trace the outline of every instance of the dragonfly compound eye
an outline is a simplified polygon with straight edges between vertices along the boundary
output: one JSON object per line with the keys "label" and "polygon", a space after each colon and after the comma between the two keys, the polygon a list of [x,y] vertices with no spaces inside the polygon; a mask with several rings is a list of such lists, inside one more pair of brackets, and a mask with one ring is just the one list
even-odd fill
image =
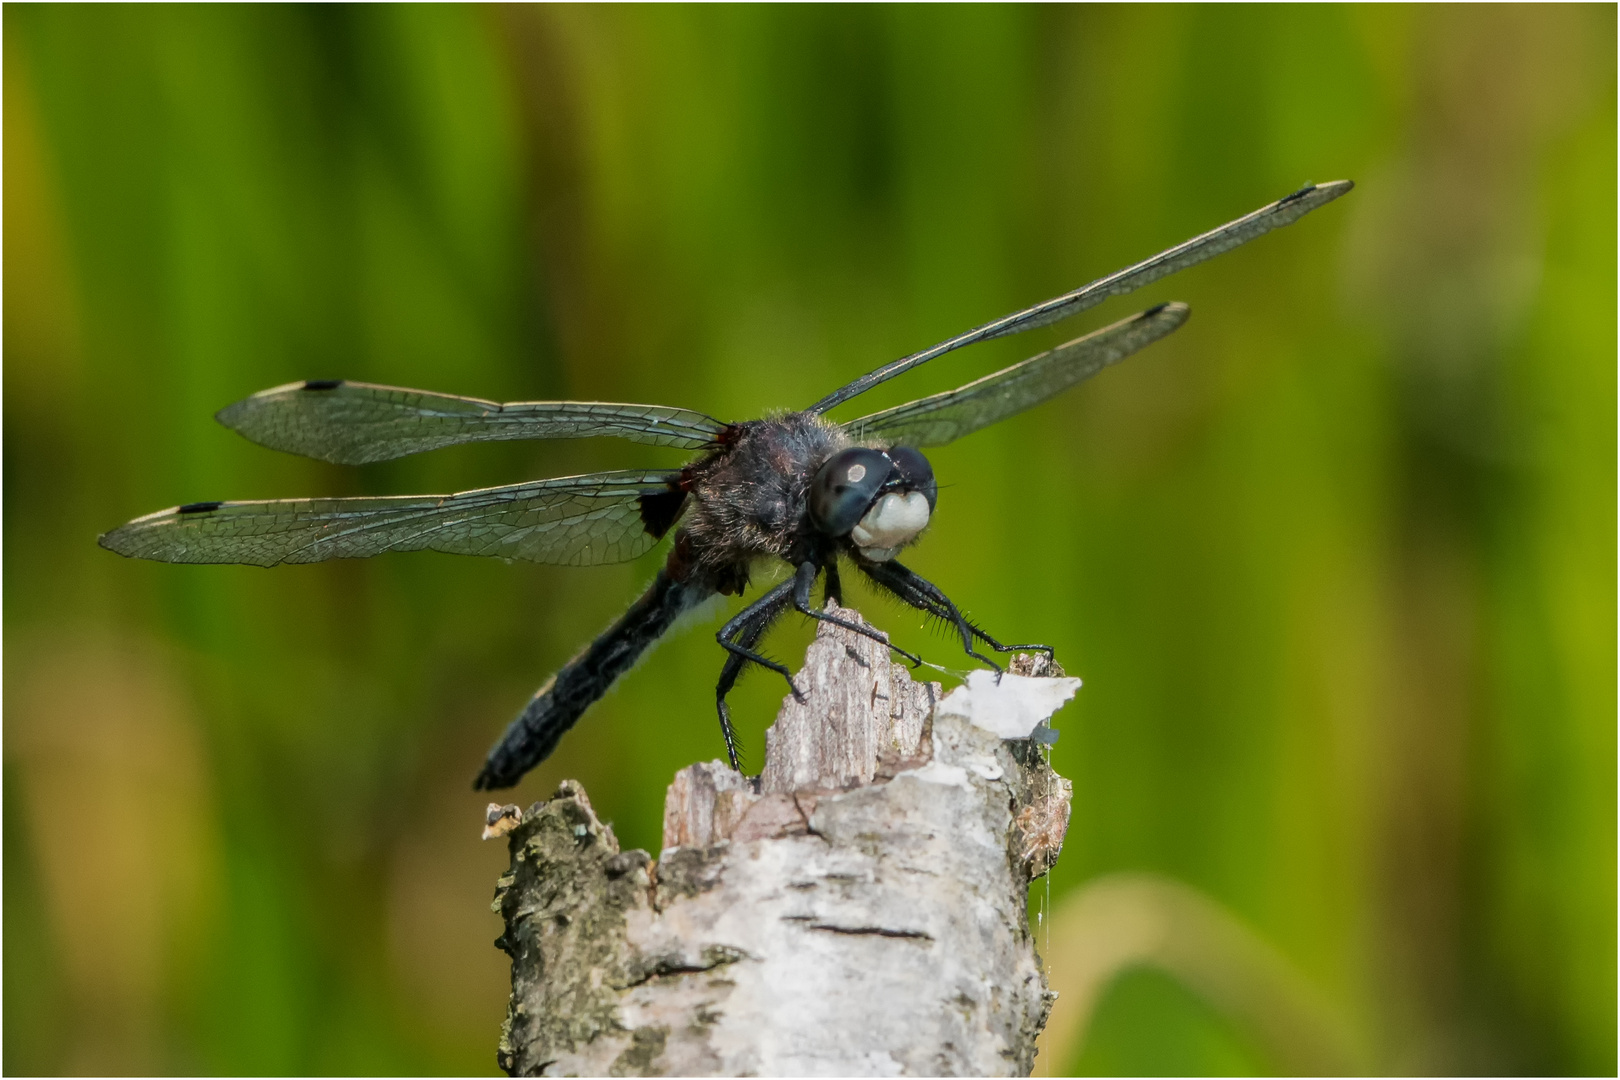
{"label": "dragonfly compound eye", "polygon": [[897,477],[901,482],[900,486],[907,490],[921,492],[925,497],[931,513],[937,506],[937,486],[931,466],[923,454],[911,447],[897,446],[889,449],[886,454],[894,463]]}
{"label": "dragonfly compound eye", "polygon": [[813,522],[825,534],[836,537],[848,534],[865,516],[890,476],[894,464],[879,450],[857,447],[844,450],[832,456],[818,471],[811,485],[809,507]]}

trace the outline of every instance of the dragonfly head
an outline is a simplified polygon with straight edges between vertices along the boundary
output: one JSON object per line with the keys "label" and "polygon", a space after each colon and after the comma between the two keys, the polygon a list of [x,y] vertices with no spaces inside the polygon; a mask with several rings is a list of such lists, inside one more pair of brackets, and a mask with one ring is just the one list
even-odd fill
{"label": "dragonfly head", "polygon": [[937,487],[930,464],[918,450],[899,446],[886,451],[854,446],[832,456],[817,472],[810,490],[810,515],[818,530],[832,537],[848,537],[864,557],[872,561],[887,561],[925,529],[937,500]]}

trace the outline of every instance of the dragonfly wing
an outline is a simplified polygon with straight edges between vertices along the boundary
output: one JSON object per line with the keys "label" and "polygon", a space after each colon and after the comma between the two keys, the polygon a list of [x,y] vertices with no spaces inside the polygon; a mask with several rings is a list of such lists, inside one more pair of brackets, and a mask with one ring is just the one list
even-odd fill
{"label": "dragonfly wing", "polygon": [[370,556],[389,551],[425,550],[519,559],[559,565],[586,565],[629,561],[653,547],[679,515],[684,497],[676,473],[619,471],[553,479],[438,496],[405,496],[196,503],[141,517],[99,538],[102,546],[127,556],[177,563],[234,563],[267,566]]}
{"label": "dragonfly wing", "polygon": [[219,411],[217,420],[263,446],[342,464],[365,464],[461,443],[517,439],[552,439],[611,436],[648,444],[696,449],[709,445],[726,426],[700,413],[666,406],[583,402],[524,402],[504,404],[472,398],[338,380],[295,382],[261,392]]}
{"label": "dragonfly wing", "polygon": [[1336,181],[1304,188],[1284,198],[1132,266],[1102,278],[1063,295],[966,332],[930,348],[892,362],[844,386],[810,407],[809,412],[821,414],[878,384],[945,353],[973,343],[1049,325],[1087,309],[1111,297],[1126,293],[1238,246],[1272,230],[1292,223],[1308,212],[1350,191],[1354,184],[1349,181]]}
{"label": "dragonfly wing", "polygon": [[1174,331],[1187,320],[1187,305],[1169,302],[953,390],[914,401],[852,421],[845,428],[858,440],[875,437],[910,446],[939,446],[1045,401]]}

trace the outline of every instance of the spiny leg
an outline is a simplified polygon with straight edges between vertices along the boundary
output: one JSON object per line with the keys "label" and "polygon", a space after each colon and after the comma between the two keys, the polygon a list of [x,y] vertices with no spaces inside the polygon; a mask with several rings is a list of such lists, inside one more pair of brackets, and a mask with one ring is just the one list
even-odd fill
{"label": "spiny leg", "polygon": [[810,606],[810,592],[819,568],[814,562],[806,561],[799,566],[795,576],[793,598],[795,608],[802,613],[815,619],[832,624],[867,637],[904,656],[916,667],[922,662],[920,657],[891,643],[886,635],[872,627],[854,623],[823,611],[818,611]]}
{"label": "spiny leg", "polygon": [[[742,773],[734,730],[726,698],[749,660],[736,652],[731,652],[726,659],[716,689],[717,709],[730,765],[737,772]],[[780,589],[773,589],[767,598],[775,596],[770,605],[762,608],[760,602],[753,605],[742,614],[753,613],[751,619],[745,622],[736,635],[737,644],[751,651],[773,622],[787,608],[787,599]]]}
{"label": "spiny leg", "polygon": [[785,678],[796,697],[802,701],[803,697],[793,683],[790,670],[784,665],[772,660],[733,640],[760,612],[784,601],[792,592],[795,582],[790,579],[772,588],[726,623],[716,634],[717,642],[730,653],[779,673]]}
{"label": "spiny leg", "polygon": [[829,600],[843,607],[843,597],[840,576],[836,559],[831,559],[824,567],[825,578],[824,585],[824,607]]}
{"label": "spiny leg", "polygon": [[1003,644],[966,619],[944,593],[931,583],[897,562],[891,561],[861,566],[868,577],[903,601],[953,625],[963,637],[964,651],[1000,672],[1000,666],[973,648],[973,642],[976,638],[998,652],[1031,651],[1043,652],[1050,657],[1054,651],[1050,646],[1035,644]]}
{"label": "spiny leg", "polygon": [[891,562],[889,565],[906,577],[926,595],[952,615],[945,616],[954,622],[956,617],[960,617],[974,637],[1000,652],[1031,651],[1045,653],[1049,659],[1054,655],[1054,647],[1036,643],[1012,644],[1002,644],[971,621],[961,616],[959,611],[938,587],[902,565]]}
{"label": "spiny leg", "polygon": [[[923,579],[896,565],[892,560],[871,568],[863,567],[874,582],[884,587],[903,601],[952,624],[961,635],[965,652],[996,670],[999,674],[1002,670],[999,664],[975,650],[973,644],[976,636],[985,636],[981,633],[975,634],[976,629],[944,595],[935,588],[924,589],[920,585],[928,585]],[[900,574],[893,573],[894,568],[904,572]]]}

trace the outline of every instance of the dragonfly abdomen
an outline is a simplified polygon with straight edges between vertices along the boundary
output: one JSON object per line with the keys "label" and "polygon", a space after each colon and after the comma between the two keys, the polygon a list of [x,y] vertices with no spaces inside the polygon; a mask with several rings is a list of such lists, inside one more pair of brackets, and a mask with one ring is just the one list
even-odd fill
{"label": "dragonfly abdomen", "polygon": [[543,761],[589,706],[599,699],[684,613],[706,600],[715,591],[701,580],[678,581],[662,569],[653,583],[628,611],[545,684],[508,728],[490,753],[473,786],[483,790],[513,787],[527,771]]}

